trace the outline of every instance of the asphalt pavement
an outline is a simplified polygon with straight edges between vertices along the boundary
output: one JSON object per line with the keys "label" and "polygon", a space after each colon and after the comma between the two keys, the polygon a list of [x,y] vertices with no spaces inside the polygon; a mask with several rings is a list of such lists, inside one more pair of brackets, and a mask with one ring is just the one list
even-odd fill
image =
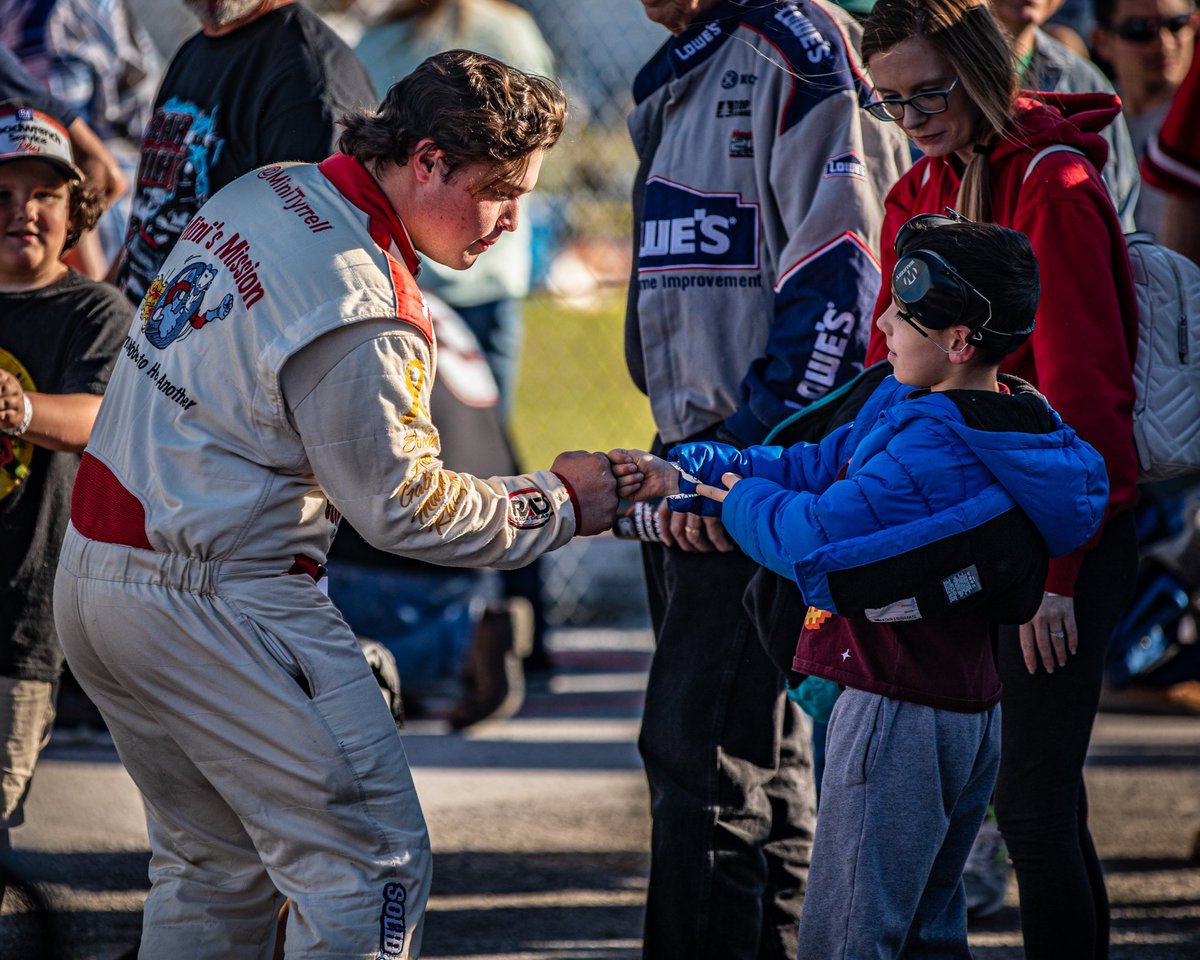
{"label": "asphalt pavement", "polygon": [[[438,719],[414,720],[402,734],[430,830],[436,865],[422,955],[435,958],[525,960],[630,960],[640,955],[640,926],[647,868],[648,797],[634,743],[652,643],[648,628],[559,628],[549,638],[556,669],[548,683],[532,691],[518,716],[455,735]],[[1098,720],[1087,773],[1093,828],[1104,861],[1113,905],[1112,960],[1197,960],[1200,956],[1200,865],[1190,858],[1200,819],[1200,717],[1102,713]],[[114,960],[135,944],[146,888],[147,843],[138,797],[106,737],[61,734],[52,739],[35,780],[25,825],[12,833],[19,867],[54,906],[57,929],[75,960]],[[1015,883],[1003,911],[972,930],[972,952],[984,960],[1021,958]],[[18,917],[9,903],[0,922],[0,958],[17,960]]]}

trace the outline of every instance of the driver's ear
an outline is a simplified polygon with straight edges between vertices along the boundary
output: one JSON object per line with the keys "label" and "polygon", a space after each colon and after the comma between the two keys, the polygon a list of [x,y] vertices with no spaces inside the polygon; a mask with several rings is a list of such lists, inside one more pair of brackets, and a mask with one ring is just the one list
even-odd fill
{"label": "driver's ear", "polygon": [[438,162],[444,158],[445,154],[432,140],[427,138],[418,143],[414,149],[411,158],[413,174],[417,178],[418,182],[425,183],[432,181],[437,174]]}

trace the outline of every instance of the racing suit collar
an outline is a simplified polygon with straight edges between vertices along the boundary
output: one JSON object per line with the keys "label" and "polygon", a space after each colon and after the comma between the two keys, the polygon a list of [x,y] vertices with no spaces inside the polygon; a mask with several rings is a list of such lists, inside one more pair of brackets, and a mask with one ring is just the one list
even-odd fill
{"label": "racing suit collar", "polygon": [[369,216],[369,234],[380,248],[401,259],[415,278],[421,273],[421,265],[406,228],[373,177],[360,161],[343,153],[335,153],[318,164],[318,169],[349,202]]}

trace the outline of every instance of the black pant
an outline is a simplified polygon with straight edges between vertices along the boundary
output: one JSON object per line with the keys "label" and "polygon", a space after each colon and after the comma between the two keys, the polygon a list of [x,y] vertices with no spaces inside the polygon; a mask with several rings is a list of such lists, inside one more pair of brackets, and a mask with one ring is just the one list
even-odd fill
{"label": "black pant", "polygon": [[1130,599],[1136,570],[1137,548],[1133,517],[1127,512],[1110,520],[1096,547],[1086,555],[1076,586],[1074,607],[1079,637],[1078,653],[1048,675],[1041,666],[1032,676],[1024,666],[1016,627],[1001,628],[997,658],[1003,687],[1001,764],[996,789],[996,816],[1013,862],[1019,886],[1022,929],[1027,960],[1102,960],[1108,956],[1109,906],[1101,866],[1088,828],[1086,795],[1082,771],[1098,704],[1109,635]]}
{"label": "black pant", "polygon": [[643,953],[646,960],[793,960],[815,821],[815,801],[808,726],[785,694],[783,678],[762,647],[742,605],[743,592],[758,566],[742,553],[692,553],[647,544],[644,556],[657,643],[649,677],[639,746],[650,787],[653,825]]}

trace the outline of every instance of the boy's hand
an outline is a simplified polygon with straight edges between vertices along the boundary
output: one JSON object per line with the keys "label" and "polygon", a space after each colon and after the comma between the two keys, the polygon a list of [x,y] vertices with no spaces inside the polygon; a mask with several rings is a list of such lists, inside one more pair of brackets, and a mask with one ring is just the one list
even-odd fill
{"label": "boy's hand", "polygon": [[701,483],[696,484],[696,491],[699,495],[718,502],[723,502],[728,492],[743,477],[728,471],[721,478],[724,487],[716,487]]}
{"label": "boy's hand", "polygon": [[607,454],[617,481],[618,496],[624,500],[642,501],[674,495],[679,492],[678,470],[666,461],[642,450],[614,449]]}
{"label": "boy's hand", "polygon": [[645,478],[639,469],[634,454],[640,452],[621,449],[613,449],[606,454],[609,461],[611,470],[616,482],[617,495],[619,500],[634,500],[639,499],[636,495]]}
{"label": "boy's hand", "polygon": [[4,369],[0,369],[0,430],[15,430],[21,423],[24,417],[25,407],[25,392],[17,378]]}

